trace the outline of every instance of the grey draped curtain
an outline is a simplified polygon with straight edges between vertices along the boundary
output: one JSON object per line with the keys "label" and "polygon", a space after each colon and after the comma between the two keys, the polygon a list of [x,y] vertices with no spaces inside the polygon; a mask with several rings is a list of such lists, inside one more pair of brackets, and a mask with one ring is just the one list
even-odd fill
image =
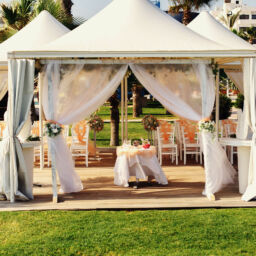
{"label": "grey draped curtain", "polygon": [[17,199],[25,200],[32,197],[26,193],[27,180],[26,176],[27,176],[26,166],[21,145],[17,137],[25,123],[28,116],[33,96],[34,82],[34,66],[35,64],[33,60],[10,60],[8,64],[8,87],[9,95],[8,104],[7,133],[0,146],[0,158],[1,162],[0,171],[1,176],[0,189],[0,193],[5,195],[9,200],[14,201]]}

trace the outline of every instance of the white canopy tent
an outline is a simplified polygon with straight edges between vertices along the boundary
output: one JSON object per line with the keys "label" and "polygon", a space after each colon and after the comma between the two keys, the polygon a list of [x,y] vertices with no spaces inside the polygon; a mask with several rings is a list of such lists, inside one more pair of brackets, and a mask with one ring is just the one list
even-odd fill
{"label": "white canopy tent", "polygon": [[[25,51],[37,48],[39,45],[42,46],[47,44],[53,41],[62,36],[70,31],[70,30],[53,17],[48,11],[43,11],[27,25],[10,38],[3,42],[0,46],[0,100],[4,97],[8,89],[7,76],[8,78],[8,64],[7,53],[11,51],[17,50],[21,50]],[[41,150],[40,165],[43,169],[43,146],[41,146]],[[41,129],[40,134],[44,133]]]}
{"label": "white canopy tent", "polygon": [[[254,106],[255,102],[255,94],[254,96],[255,85],[253,81],[254,76],[251,72],[256,72],[253,68],[255,59],[252,60],[251,69],[249,66],[249,60],[240,59],[242,60],[231,63],[226,63],[220,66],[225,71],[228,76],[245,96],[244,109],[238,124],[239,130],[237,134],[238,139],[252,139],[252,144],[249,168],[248,181],[248,187],[243,196],[243,200],[249,200],[256,196],[256,178],[255,153],[255,145],[254,122],[255,110]],[[242,49],[256,49],[256,48],[229,30],[220,23],[211,15],[207,12],[202,12],[186,27],[188,27],[199,34],[218,43],[235,48],[238,47]],[[245,151],[238,149],[238,161],[242,163],[243,159],[247,159]],[[249,132],[249,126],[253,132],[252,138]],[[248,93],[252,91],[252,94]]]}
{"label": "white canopy tent", "polygon": [[[210,65],[212,58],[222,58],[228,61],[238,58],[256,57],[256,49],[232,48],[214,42],[192,31],[155,7],[148,0],[115,0],[98,14],[76,29],[40,49],[28,51],[15,51],[9,54],[10,76],[16,76],[21,68],[27,68],[30,72],[33,67],[31,63],[37,61],[46,66],[43,71],[44,105],[44,111],[48,120],[53,120],[64,124],[68,124],[84,116],[89,115],[113,93],[121,81],[126,72],[128,65],[146,88],[154,94],[169,110],[184,116],[198,121],[210,115],[214,101],[214,92]],[[51,142],[52,153],[53,190],[54,198],[57,198],[56,179],[56,168],[54,160],[59,158],[58,144],[64,146],[59,135],[59,138]],[[216,191],[216,181],[206,180],[207,188],[215,187],[210,192],[214,193],[224,185],[232,180],[232,174],[228,177],[222,176]],[[12,79],[9,85],[10,90],[23,86],[25,80],[21,78],[16,84]],[[84,103],[80,108],[71,109],[76,105],[68,106],[66,99]],[[11,178],[18,170],[16,164],[11,161],[12,165],[10,172]],[[11,199],[13,202],[18,188],[11,185]],[[195,94],[187,93],[191,85]],[[14,148],[10,155],[15,155],[19,151]],[[10,109],[14,108],[16,103],[11,100]],[[9,130],[14,126],[13,121],[9,121]],[[80,185],[75,177],[74,181],[79,189]],[[86,97],[81,101],[76,98],[81,96]],[[194,105],[201,106],[195,109]],[[14,120],[12,115],[9,120]],[[188,86],[183,87],[184,83]]]}
{"label": "white canopy tent", "polygon": [[59,37],[71,31],[63,25],[53,17],[48,11],[43,11],[26,26],[21,30],[7,40],[0,44],[0,100],[2,99],[7,91],[7,85],[6,81],[8,61],[7,54],[9,52],[17,50],[22,50],[26,51],[29,50],[34,49],[40,45],[45,45],[53,41]]}

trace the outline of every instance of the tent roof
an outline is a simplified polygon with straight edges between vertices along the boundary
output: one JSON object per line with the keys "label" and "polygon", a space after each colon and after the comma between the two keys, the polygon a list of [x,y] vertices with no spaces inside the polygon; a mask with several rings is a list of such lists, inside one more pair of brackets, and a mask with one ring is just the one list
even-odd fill
{"label": "tent roof", "polygon": [[185,57],[202,56],[203,53],[208,56],[212,56],[211,51],[223,56],[221,52],[225,52],[231,49],[205,38],[191,30],[162,11],[147,0],[115,0],[93,17],[79,27],[45,46],[41,47],[36,51],[26,52],[15,52],[10,57],[22,57],[20,56],[44,58],[60,57]]}
{"label": "tent roof", "polygon": [[43,11],[27,25],[25,27],[10,38],[3,42],[0,46],[0,61],[7,61],[7,52],[14,51],[27,51],[35,48],[41,45],[44,45],[48,43],[69,32],[70,30],[53,17],[48,11]]}
{"label": "tent roof", "polygon": [[256,48],[235,34],[224,26],[212,16],[209,12],[205,11],[203,11],[190,23],[189,23],[187,27],[188,27],[199,34],[209,39],[225,46],[233,49],[248,50],[256,50]]}

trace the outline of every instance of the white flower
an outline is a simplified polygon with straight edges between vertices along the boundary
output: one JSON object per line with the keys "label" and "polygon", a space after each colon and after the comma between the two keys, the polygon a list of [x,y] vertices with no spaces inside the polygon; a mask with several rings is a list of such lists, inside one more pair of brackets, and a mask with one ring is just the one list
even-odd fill
{"label": "white flower", "polygon": [[51,131],[56,134],[57,132],[58,134],[58,129],[56,128],[55,128]]}

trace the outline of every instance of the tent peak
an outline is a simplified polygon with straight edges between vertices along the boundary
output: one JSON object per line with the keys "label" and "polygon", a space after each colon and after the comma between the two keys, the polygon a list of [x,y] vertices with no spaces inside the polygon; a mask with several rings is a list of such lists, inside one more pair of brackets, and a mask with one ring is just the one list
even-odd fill
{"label": "tent peak", "polygon": [[202,11],[194,20],[187,25],[188,29],[189,28],[195,32],[211,40],[223,45],[232,49],[239,50],[255,50],[255,47],[250,44],[235,34],[227,28],[216,19],[207,11]]}

